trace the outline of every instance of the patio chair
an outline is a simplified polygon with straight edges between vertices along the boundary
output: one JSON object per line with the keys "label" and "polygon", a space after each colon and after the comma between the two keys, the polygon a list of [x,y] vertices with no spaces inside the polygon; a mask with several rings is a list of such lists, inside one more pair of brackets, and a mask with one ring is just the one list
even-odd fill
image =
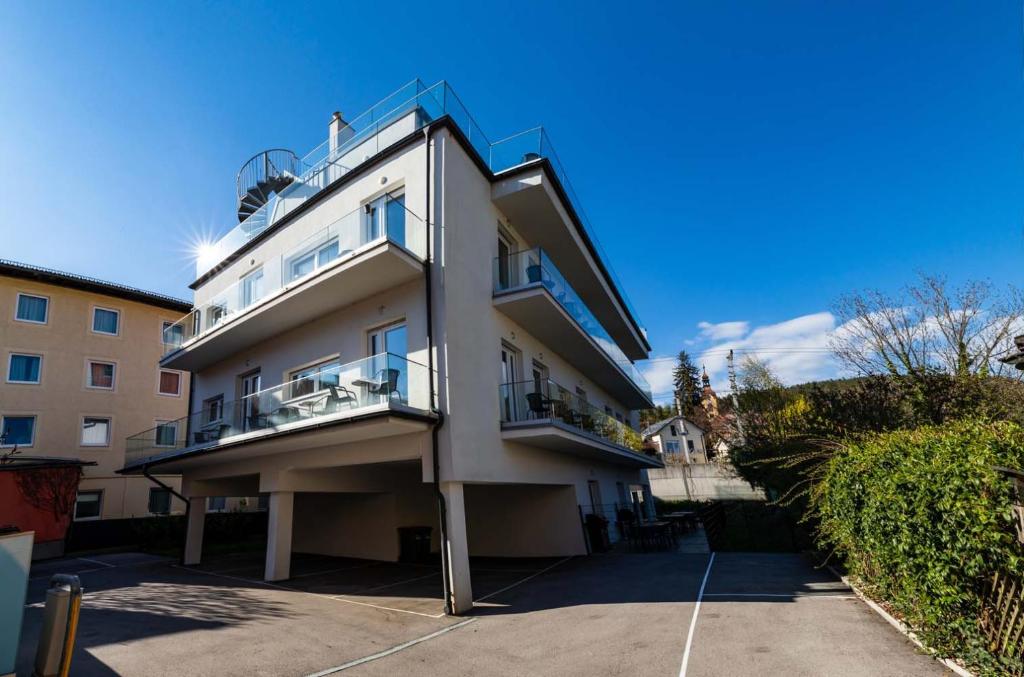
{"label": "patio chair", "polygon": [[358,398],[353,392],[342,386],[338,385],[328,385],[329,394],[325,400],[322,414],[328,414],[337,413],[341,408],[342,404],[347,403],[349,409],[358,408]]}
{"label": "patio chair", "polygon": [[282,406],[272,412],[267,418],[268,424],[273,427],[302,419],[303,417],[299,409],[293,406]]}
{"label": "patio chair", "polygon": [[400,370],[392,368],[388,368],[378,371],[374,377],[374,381],[367,388],[368,392],[373,395],[384,396],[390,398],[396,395],[402,400],[401,394],[397,387]]}
{"label": "patio chair", "polygon": [[526,397],[529,409],[529,417],[537,419],[549,418],[551,415],[551,408],[548,406],[551,401],[544,397],[543,393],[535,392],[533,393],[527,393]]}

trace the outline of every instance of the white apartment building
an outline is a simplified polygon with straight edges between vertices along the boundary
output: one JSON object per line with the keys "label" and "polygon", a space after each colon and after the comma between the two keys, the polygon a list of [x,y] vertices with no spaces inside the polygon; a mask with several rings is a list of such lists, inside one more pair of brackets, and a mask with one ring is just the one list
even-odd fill
{"label": "white apartment building", "polygon": [[445,82],[429,87],[416,80],[349,122],[334,114],[326,142],[302,159],[282,149],[259,154],[243,167],[238,179],[239,225],[201,253],[193,311],[164,333],[172,349],[161,359],[161,367],[192,372],[191,415],[130,437],[126,473],[180,473],[189,511],[185,563],[200,562],[205,499],[214,496],[270,496],[265,580],[287,580],[292,551],[395,561],[399,557],[399,527],[432,526],[432,550],[441,554],[447,611],[455,614],[471,608],[470,556],[561,556],[587,553],[581,509],[650,497],[642,471],[662,464],[644,453],[634,411],[651,406],[650,389],[633,363],[650,353],[646,335],[603,257],[560,163],[541,127],[492,144]]}

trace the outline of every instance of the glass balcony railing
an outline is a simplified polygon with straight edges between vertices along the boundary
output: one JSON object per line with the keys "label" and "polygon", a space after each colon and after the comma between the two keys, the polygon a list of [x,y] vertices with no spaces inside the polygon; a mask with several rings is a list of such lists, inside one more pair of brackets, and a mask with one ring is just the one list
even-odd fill
{"label": "glass balcony railing", "polygon": [[178,349],[190,341],[275,295],[301,282],[308,276],[329,265],[357,255],[368,247],[386,240],[402,246],[421,259],[425,258],[426,236],[425,223],[405,207],[405,196],[387,194],[344,216],[311,236],[284,254],[264,263],[164,330],[163,342],[165,354]]}
{"label": "glass balcony railing", "polygon": [[544,420],[555,420],[576,428],[585,433],[596,436],[618,446],[640,453],[643,447],[642,437],[638,432],[616,418],[551,380],[537,380],[502,384],[499,389],[502,422],[520,422]]}
{"label": "glass balcony railing", "polygon": [[207,400],[202,410],[176,420],[167,422],[127,438],[126,465],[132,465],[146,458],[173,455],[187,449],[212,446],[240,436],[263,431],[300,429],[305,425],[319,423],[330,417],[342,418],[362,414],[368,409],[386,404],[399,404],[425,411],[429,410],[429,368],[397,355],[384,353],[350,363],[327,365],[306,371],[301,376],[282,384],[233,401]]}
{"label": "glass balcony railing", "polygon": [[568,283],[548,256],[542,249],[536,248],[495,258],[493,269],[495,293],[505,292],[534,287],[545,288],[552,296],[638,388],[651,400],[652,394],[651,387],[643,375],[626,355]]}
{"label": "glass balcony railing", "polygon": [[354,167],[429,123],[446,115],[458,126],[484,163],[495,173],[542,158],[548,159],[626,307],[643,334],[647,336],[634,307],[629,300],[605,253],[559,158],[541,126],[494,143],[490,142],[451,87],[444,81],[428,87],[418,79],[407,84],[354,119],[335,135],[302,158],[298,165],[298,174],[290,185],[216,242],[206,247],[197,261],[197,277],[201,277],[250,240],[347,173]]}

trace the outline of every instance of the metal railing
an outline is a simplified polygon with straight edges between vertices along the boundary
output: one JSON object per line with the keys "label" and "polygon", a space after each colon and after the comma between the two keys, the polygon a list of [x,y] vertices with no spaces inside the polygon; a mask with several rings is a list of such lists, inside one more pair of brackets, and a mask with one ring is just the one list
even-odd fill
{"label": "metal railing", "polygon": [[642,454],[643,440],[639,433],[603,410],[591,404],[585,399],[549,379],[534,381],[524,381],[501,384],[499,388],[501,421],[508,423],[547,420],[556,420],[621,447]]}
{"label": "metal railing", "polygon": [[220,398],[206,400],[203,409],[173,421],[166,422],[127,438],[126,466],[147,458],[173,455],[187,449],[216,445],[240,436],[267,430],[300,429],[328,418],[358,415],[368,409],[387,404],[398,404],[425,411],[429,410],[429,368],[395,354],[383,353],[345,364],[334,364],[306,370],[300,376],[281,384],[226,403]]}
{"label": "metal railing", "polygon": [[615,273],[562,163],[542,126],[491,143],[447,82],[441,81],[429,87],[416,78],[351,121],[344,128],[299,160],[299,175],[295,181],[215,243],[205,248],[197,263],[197,278],[202,276],[251,239],[264,231],[273,223],[349,172],[354,167],[431,122],[447,115],[457,125],[484,163],[495,173],[544,158],[549,161],[628,311],[645,337],[646,332],[618,277]]}
{"label": "metal railing", "polygon": [[315,233],[284,254],[267,261],[206,301],[163,331],[164,354],[172,352],[227,321],[301,282],[308,276],[331,264],[356,256],[368,247],[386,240],[402,246],[422,260],[426,254],[426,231],[424,222],[405,207],[404,195],[394,196],[387,194],[367,205],[355,210]]}
{"label": "metal railing", "polygon": [[292,151],[285,149],[270,149],[255,155],[245,163],[236,178],[236,190],[237,198],[241,200],[247,196],[249,190],[278,177],[298,175],[300,163],[299,159]]}
{"label": "metal railing", "polygon": [[644,376],[623,352],[619,346],[565,279],[544,250],[536,248],[494,258],[493,279],[495,293],[535,287],[546,289],[552,296],[623,372],[648,398],[652,399],[652,389]]}

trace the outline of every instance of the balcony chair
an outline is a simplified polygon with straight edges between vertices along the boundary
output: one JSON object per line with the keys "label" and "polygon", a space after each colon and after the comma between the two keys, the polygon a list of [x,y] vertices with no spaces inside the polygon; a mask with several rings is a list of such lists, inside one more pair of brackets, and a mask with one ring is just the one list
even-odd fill
{"label": "balcony chair", "polygon": [[552,407],[557,401],[546,398],[541,392],[535,392],[533,393],[527,393],[526,397],[529,409],[528,414],[528,418],[541,419],[551,418],[552,414]]}
{"label": "balcony chair", "polygon": [[357,396],[353,392],[342,386],[338,385],[328,385],[329,393],[324,402],[322,413],[323,415],[336,413],[341,410],[341,404],[347,403],[349,409],[357,408],[359,405]]}
{"label": "balcony chair", "polygon": [[397,394],[400,401],[404,401],[397,386],[400,370],[392,368],[388,368],[378,371],[373,380],[367,387],[368,394],[383,396],[389,399]]}
{"label": "balcony chair", "polygon": [[283,406],[276,409],[267,416],[266,421],[269,426],[274,427],[306,418],[299,408],[294,406]]}
{"label": "balcony chair", "polygon": [[195,444],[200,444],[217,441],[230,429],[230,426],[220,421],[214,421],[206,424],[193,434]]}

